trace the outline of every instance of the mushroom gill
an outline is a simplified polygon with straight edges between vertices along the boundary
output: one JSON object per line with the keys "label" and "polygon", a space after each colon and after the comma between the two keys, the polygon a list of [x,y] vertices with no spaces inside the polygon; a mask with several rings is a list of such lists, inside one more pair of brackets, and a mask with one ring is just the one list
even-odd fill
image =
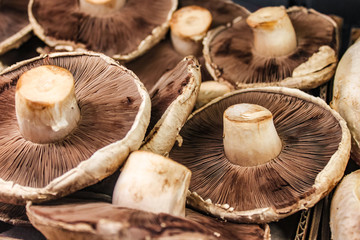
{"label": "mushroom gill", "polygon": [[[101,52],[116,59],[127,60],[134,58],[141,54],[157,43],[165,34],[168,27],[168,22],[172,12],[174,11],[177,5],[177,1],[173,0],[169,1],[149,1],[127,0],[122,7],[109,13],[97,14],[90,13],[76,0],[55,1],[37,0],[31,0],[29,6],[30,21],[33,26],[35,34],[50,46],[65,45],[77,48],[79,47],[98,52]],[[80,1],[83,2],[91,2],[89,1]]]}
{"label": "mushroom gill", "polygon": [[[0,198],[4,202],[20,204],[28,198],[35,200],[58,197],[95,183],[114,172],[128,154],[129,148],[134,150],[139,147],[145,132],[148,121],[150,110],[145,107],[147,100],[146,95],[134,74],[102,55],[83,53],[59,53],[51,55],[44,56],[25,61],[11,67],[4,71],[0,77],[1,90],[0,97],[2,103],[0,107],[0,125],[2,129],[0,139],[0,176],[3,187]],[[27,71],[43,65],[53,65],[66,69],[73,75],[75,82],[75,92],[80,112],[80,119],[71,132],[61,139],[39,144],[25,139],[19,130],[15,108],[15,94],[16,84],[20,76]],[[10,182],[16,183],[16,186],[9,186]],[[56,179],[62,179],[58,184]],[[104,150],[108,146],[108,153]],[[104,163],[101,159],[107,159]],[[71,170],[71,174],[65,175]],[[80,180],[76,180],[78,176]]]}
{"label": "mushroom gill", "polygon": [[[194,207],[236,221],[255,222],[261,222],[272,221],[288,215],[304,207],[310,207],[331,190],[340,179],[344,171],[348,158],[348,133],[344,123],[339,122],[340,117],[318,100],[314,100],[297,91],[281,89],[270,90],[263,89],[258,90],[237,91],[198,110],[189,118],[180,132],[182,143],[174,146],[169,155],[173,159],[188,167],[193,173],[189,190],[199,195],[206,207],[199,207],[195,194],[187,200]],[[272,113],[275,127],[282,143],[281,152],[274,157],[265,161],[258,159],[260,163],[240,165],[230,159],[224,149],[223,134],[223,113],[228,107],[239,103],[247,103],[259,105],[267,109]],[[229,206],[220,213],[212,212],[211,202],[217,206]],[[254,142],[250,148],[262,150],[265,146]],[[332,173],[331,180],[320,177]],[[242,141],[236,144],[242,145]],[[262,211],[258,209],[268,209]]]}
{"label": "mushroom gill", "polygon": [[[227,81],[237,88],[241,88],[253,86],[279,85],[284,86],[289,86],[304,89],[310,89],[320,85],[331,77],[334,72],[337,50],[337,28],[335,23],[327,16],[313,10],[309,10],[299,7],[294,7],[286,10],[286,13],[290,19],[290,25],[281,23],[283,16],[281,13],[277,14],[279,19],[267,22],[262,19],[253,20],[253,14],[257,14],[256,18],[262,18],[257,15],[266,14],[259,12],[265,9],[258,9],[259,13],[255,12],[247,18],[239,18],[234,20],[231,25],[220,27],[209,32],[204,42],[204,52],[207,68],[214,78]],[[311,73],[326,69],[332,65],[330,73],[326,71],[325,77],[311,76]],[[285,43],[283,38],[289,36],[293,27],[297,36]],[[316,63],[312,62],[312,67],[308,65],[302,65],[313,57],[317,58]],[[283,28],[275,25],[276,20],[283,25],[288,26]],[[278,47],[269,45],[279,41]],[[295,44],[295,46],[284,47],[288,44]],[[270,11],[274,8],[268,7],[265,11]],[[271,50],[265,48],[268,44]],[[283,49],[287,49],[280,56]],[[319,78],[316,80],[309,80],[313,78]],[[293,82],[288,78],[294,78]],[[302,81],[301,77],[307,79]],[[279,30],[279,34],[274,32]],[[297,68],[301,65],[301,70]],[[312,69],[315,65],[317,69]],[[287,82],[282,80],[290,80]],[[282,34],[284,30],[286,33]]]}
{"label": "mushroom gill", "polygon": [[2,54],[13,48],[19,47],[21,44],[30,38],[31,27],[28,19],[27,8],[29,0],[2,0],[0,3],[0,54]]}

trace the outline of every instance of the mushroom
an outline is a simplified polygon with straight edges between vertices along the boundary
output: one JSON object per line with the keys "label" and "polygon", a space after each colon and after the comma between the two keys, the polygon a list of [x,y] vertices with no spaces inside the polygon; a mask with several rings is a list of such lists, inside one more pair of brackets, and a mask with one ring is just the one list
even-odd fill
{"label": "mushroom", "polygon": [[[202,67],[201,70],[203,80],[208,80],[212,79],[204,66],[205,62],[200,51],[198,53],[199,45],[204,35],[210,27],[215,27],[225,19],[222,13],[225,12],[228,17],[237,15],[246,16],[250,13],[246,9],[237,4],[224,0],[209,0],[207,1],[180,1],[181,8],[174,13],[170,31],[166,38],[159,43],[142,56],[125,64],[129,69],[133,70],[149,91],[152,88],[161,76],[167,71],[174,68],[184,57],[190,54],[197,57]],[[190,46],[190,51],[183,52],[178,50],[183,48],[183,44],[179,46],[179,39],[183,39],[180,43],[185,43],[185,46]],[[192,34],[189,36],[187,29],[195,25],[196,29],[192,28]],[[199,13],[205,17],[201,19]],[[181,38],[182,35],[185,39]]]}
{"label": "mushroom", "polygon": [[66,49],[73,50],[79,50],[84,49],[103,53],[118,60],[127,61],[136,58],[151,48],[163,38],[167,31],[169,26],[169,21],[177,6],[177,0],[153,1],[121,0],[72,0],[60,1],[30,0],[29,7],[29,18],[35,34],[47,44],[52,47],[58,46],[62,46]]}
{"label": "mushroom", "polygon": [[340,60],[335,73],[333,91],[333,97],[331,103],[331,107],[337,111],[345,120],[351,133],[352,137],[351,158],[360,166],[360,132],[358,127],[360,115],[360,110],[358,96],[360,89],[359,79],[360,77],[360,71],[356,68],[360,62],[360,54],[358,53],[360,50],[360,41],[356,41],[353,45],[349,47]]}
{"label": "mushroom", "polygon": [[116,171],[126,158],[129,153],[139,148],[144,137],[150,116],[150,100],[147,92],[136,76],[129,70],[121,66],[112,59],[101,54],[89,53],[55,53],[24,61],[10,67],[3,71],[0,76],[1,92],[0,121],[2,128],[0,140],[0,200],[5,203],[24,205],[26,201],[38,202],[57,198],[98,182]]}
{"label": "mushroom", "polygon": [[322,100],[296,89],[273,87],[239,90],[230,93],[221,98],[211,102],[191,115],[179,133],[181,137],[181,143],[175,145],[169,154],[170,158],[186,166],[192,171],[192,175],[187,202],[191,207],[224,219],[239,222],[252,222],[261,223],[279,220],[300,210],[310,208],[331,191],[343,175],[349,158],[350,144],[350,136],[344,120]]}
{"label": "mushroom", "polygon": [[359,186],[360,180],[360,169],[345,176],[337,187],[334,193],[333,197],[331,201],[330,213],[330,217],[331,239],[336,240],[342,239],[343,240],[358,239],[360,234],[359,224],[360,222],[360,214],[359,216],[360,208],[360,190]]}
{"label": "mushroom", "polygon": [[0,3],[0,55],[14,48],[17,48],[31,37],[31,32],[32,28],[30,24],[28,19],[27,8],[29,0],[2,0]]}
{"label": "mushroom", "polygon": [[49,239],[62,239],[66,238],[83,239],[220,239],[270,239],[270,234],[269,226],[265,224],[261,225],[237,224],[225,222],[210,218],[190,210],[186,210],[186,218],[179,216],[185,216],[185,204],[186,194],[189,184],[191,173],[187,168],[163,156],[145,151],[136,151],[131,153],[121,173],[114,191],[113,204],[102,202],[96,202],[90,199],[65,199],[41,205],[27,204],[27,213],[32,223]]}
{"label": "mushroom", "polygon": [[181,128],[192,111],[194,107],[196,99],[198,95],[200,83],[201,82],[200,69],[198,62],[194,57],[188,56],[178,63],[175,68],[165,73],[158,81],[149,92],[151,99],[151,116],[146,137],[140,149],[151,151],[161,155],[166,155],[171,149],[175,142]]}
{"label": "mushroom", "polygon": [[201,83],[199,92],[198,97],[196,101],[195,107],[198,109],[212,100],[218,97],[220,97],[231,91],[232,91],[232,87],[225,83],[218,82],[218,81],[211,80],[209,81],[205,81]]}
{"label": "mushroom", "polygon": [[279,86],[299,88],[305,90],[316,88],[326,82],[333,76],[337,62],[338,40],[338,32],[336,23],[329,17],[314,10],[301,7],[292,7],[287,10],[283,7],[264,7],[251,14],[247,18],[241,17],[237,18],[230,24],[226,26],[221,26],[208,32],[204,40],[204,55],[207,69],[215,80],[229,82],[235,88],[244,88],[266,86]]}

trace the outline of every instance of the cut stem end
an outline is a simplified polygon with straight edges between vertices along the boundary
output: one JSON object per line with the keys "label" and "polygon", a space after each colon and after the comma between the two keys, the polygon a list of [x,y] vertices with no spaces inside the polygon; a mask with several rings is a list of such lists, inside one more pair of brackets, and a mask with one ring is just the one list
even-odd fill
{"label": "cut stem end", "polygon": [[273,118],[271,112],[264,107],[254,104],[237,104],[231,106],[225,110],[223,117],[224,125],[224,148],[225,154],[229,160],[231,162],[238,165],[250,167],[266,163],[277,156],[281,151],[282,147],[282,143],[273,124]]}

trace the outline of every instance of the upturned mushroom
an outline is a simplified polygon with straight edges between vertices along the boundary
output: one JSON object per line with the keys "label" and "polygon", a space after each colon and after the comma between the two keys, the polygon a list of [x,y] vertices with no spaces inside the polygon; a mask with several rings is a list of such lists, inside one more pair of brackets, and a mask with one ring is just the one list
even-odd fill
{"label": "upturned mushroom", "polygon": [[150,116],[150,97],[139,80],[132,72],[121,66],[112,59],[101,54],[89,53],[56,53],[27,60],[12,66],[3,71],[0,77],[1,91],[0,121],[2,128],[0,140],[0,201],[12,204],[24,205],[26,201],[39,202],[61,197],[97,182],[112,174],[119,168],[130,152],[138,149],[144,137]]}
{"label": "upturned mushroom", "polygon": [[0,5],[0,55],[14,48],[17,48],[31,37],[31,32],[32,28],[30,24],[28,19],[27,8],[29,0],[1,0]]}
{"label": "upturned mushroom", "polygon": [[194,112],[189,118],[180,132],[181,140],[179,144],[175,144],[169,155],[174,160],[186,166],[192,171],[192,175],[187,202],[191,207],[224,219],[239,222],[266,222],[275,221],[290,215],[300,210],[312,207],[322,198],[327,195],[340,180],[344,173],[349,158],[350,146],[350,135],[344,120],[322,100],[295,89],[273,87],[234,91]]}
{"label": "upturned mushroom", "polygon": [[165,73],[158,81],[149,92],[151,100],[151,117],[146,136],[141,147],[142,150],[147,150],[162,155],[167,155],[174,144],[181,128],[192,111],[194,107],[198,94],[201,80],[199,63],[194,57],[188,56],[178,63],[176,67]]}
{"label": "upturned mushroom", "polygon": [[270,239],[269,226],[265,224],[261,225],[237,224],[223,222],[200,214],[190,210],[185,210],[185,204],[186,194],[189,184],[191,173],[187,168],[163,156],[145,151],[136,151],[131,153],[123,168],[114,191],[113,204],[102,202],[97,202],[87,199],[78,200],[74,199],[61,200],[43,205],[27,204],[27,212],[30,220],[48,239],[56,239],[72,238],[80,239],[216,239]]}
{"label": "upturned mushroom", "polygon": [[352,158],[360,166],[360,132],[359,128],[360,110],[360,103],[358,96],[360,89],[359,79],[360,77],[360,71],[356,68],[360,62],[360,41],[357,41],[346,51],[340,60],[335,73],[333,91],[333,96],[331,106],[334,109],[345,119],[352,136],[352,143],[351,152]]}
{"label": "upturned mushroom", "polygon": [[301,7],[292,7],[288,9],[281,7],[264,7],[252,13],[246,18],[242,17],[236,18],[230,25],[222,26],[208,32],[204,40],[204,55],[207,69],[215,80],[228,82],[235,88],[243,88],[267,86],[277,86],[292,87],[306,90],[315,88],[326,82],[333,76],[337,62],[338,36],[337,24],[329,17],[314,10]]}
{"label": "upturned mushroom", "polygon": [[330,221],[331,235],[333,240],[343,240],[358,239],[360,235],[359,223],[360,223],[360,180],[360,169],[345,176],[337,187],[334,193],[333,197],[331,201],[330,214]]}
{"label": "upturned mushroom", "polygon": [[47,44],[52,47],[63,47],[64,50],[89,50],[103,53],[118,60],[127,61],[136,58],[148,50],[161,40],[165,35],[169,27],[169,21],[178,4],[177,0],[153,1],[123,0],[72,0],[60,1],[30,0],[29,7],[29,18],[35,34]]}
{"label": "upturned mushroom", "polygon": [[[167,71],[174,68],[184,57],[190,54],[198,58],[201,65],[202,80],[208,80],[212,79],[204,66],[205,62],[199,49],[202,50],[202,40],[208,30],[216,26],[232,16],[238,15],[242,16],[246,16],[250,13],[246,9],[237,4],[224,0],[212,0],[210,1],[188,1],[180,2],[181,7],[174,14],[171,21],[170,32],[165,39],[159,43],[142,56],[126,64],[127,67],[135,72],[148,90],[152,88],[160,77]],[[228,18],[222,18],[224,8]],[[183,50],[185,45],[186,51]],[[189,30],[191,28],[191,34]]]}

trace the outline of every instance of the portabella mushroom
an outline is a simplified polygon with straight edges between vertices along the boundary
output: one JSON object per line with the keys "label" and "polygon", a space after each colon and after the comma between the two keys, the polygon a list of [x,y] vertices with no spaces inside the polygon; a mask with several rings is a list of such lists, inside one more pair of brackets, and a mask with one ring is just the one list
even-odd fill
{"label": "portabella mushroom", "polygon": [[359,238],[360,232],[359,226],[360,220],[360,190],[359,186],[360,180],[360,169],[345,176],[337,187],[334,193],[333,197],[331,201],[330,213],[330,217],[331,239],[336,240],[346,240],[355,239]]}
{"label": "portabella mushroom", "polygon": [[230,82],[234,88],[243,88],[267,86],[277,86],[292,87],[307,90],[315,88],[326,82],[333,76],[337,62],[338,40],[338,31],[336,23],[329,17],[314,10],[296,6],[288,9],[281,7],[264,7],[251,14],[246,18],[241,17],[237,18],[230,25],[222,26],[208,32],[204,40],[204,55],[207,69],[215,80]]}
{"label": "portabella mushroom", "polygon": [[350,144],[350,136],[344,120],[322,100],[296,89],[273,87],[239,90],[230,93],[221,98],[211,102],[191,115],[180,132],[181,140],[179,144],[175,144],[169,155],[174,160],[188,167],[192,172],[192,176],[187,203],[194,208],[224,219],[239,222],[266,222],[275,221],[290,215],[302,209],[310,208],[331,191],[342,177],[349,158]]}
{"label": "portabella mushroom", "polygon": [[165,73],[158,81],[149,92],[151,100],[151,117],[146,136],[146,137],[140,149],[150,151],[162,155],[167,155],[174,144],[181,128],[192,111],[194,107],[198,94],[201,80],[200,67],[198,62],[193,56],[188,56],[178,63],[176,67]]}
{"label": "portabella mushroom", "polygon": [[60,1],[30,0],[29,7],[29,18],[35,34],[51,47],[61,46],[65,49],[74,50],[79,50],[84,49],[103,53],[118,60],[127,61],[135,58],[147,51],[162,39],[166,33],[169,27],[169,21],[178,4],[177,0],[153,1],[123,0],[107,0],[103,1],[95,0],[72,0]]}
{"label": "portabella mushroom", "polygon": [[113,204],[102,202],[96,202],[90,199],[69,199],[59,200],[41,205],[27,204],[27,212],[30,220],[48,239],[56,239],[72,238],[81,239],[206,239],[270,239],[270,234],[269,226],[265,224],[261,225],[238,224],[228,223],[202,215],[188,209],[186,211],[186,218],[179,216],[185,216],[185,202],[186,194],[189,184],[191,173],[187,168],[165,157],[146,151],[136,151],[131,153],[123,168],[117,185],[114,191]]}
{"label": "portabella mushroom", "polygon": [[29,0],[2,0],[0,3],[0,55],[14,48],[17,48],[31,37],[31,32],[32,28],[29,22],[28,18],[27,9]]}
{"label": "portabella mushroom", "polygon": [[[225,10],[228,17],[233,16],[246,16],[250,13],[246,9],[235,3],[231,3],[227,0],[210,0],[208,1],[186,1],[180,2],[181,7],[175,12],[171,21],[170,32],[165,39],[159,43],[142,56],[130,62],[126,63],[127,67],[135,72],[148,90],[150,90],[162,75],[167,71],[174,68],[184,57],[190,54],[198,58],[201,65],[202,77],[203,81],[212,79],[204,66],[205,62],[202,56],[202,52],[197,51],[202,47],[202,40],[209,28],[215,27],[222,23],[226,18],[222,18]],[[181,51],[184,45],[188,47],[186,52]],[[190,35],[188,29],[192,29]],[[179,46],[179,38],[181,41]]]}
{"label": "portabella mushroom", "polygon": [[351,158],[360,166],[360,133],[358,125],[359,125],[360,111],[358,95],[360,90],[359,77],[360,79],[360,73],[357,67],[360,62],[360,41],[356,41],[344,54],[340,60],[335,73],[333,91],[333,97],[331,103],[331,107],[337,111],[344,118],[347,123],[352,136]]}
{"label": "portabella mushroom", "polygon": [[89,53],[56,53],[24,61],[10,67],[3,71],[0,77],[1,89],[0,98],[2,103],[0,107],[0,121],[2,128],[0,140],[1,149],[0,160],[0,202],[21,205],[30,200],[35,202],[44,201],[60,197],[95,183],[112,174],[118,169],[130,152],[138,149],[144,137],[150,116],[150,99],[148,93],[135,74],[120,65],[110,58],[101,54]]}

